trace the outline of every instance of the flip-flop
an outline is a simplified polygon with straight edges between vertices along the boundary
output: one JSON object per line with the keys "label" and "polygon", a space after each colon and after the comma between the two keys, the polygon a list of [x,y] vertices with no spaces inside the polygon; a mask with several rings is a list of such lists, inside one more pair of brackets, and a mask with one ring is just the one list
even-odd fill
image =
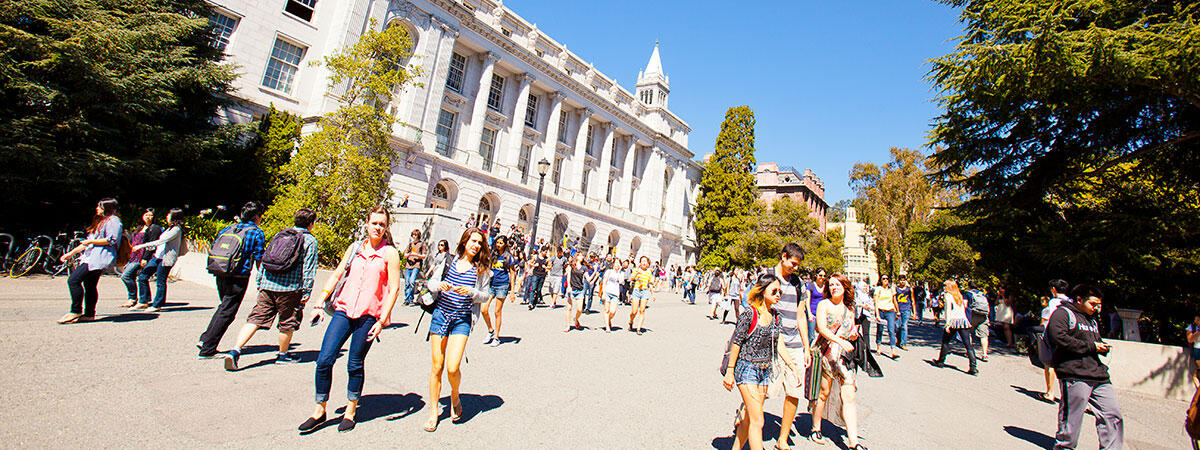
{"label": "flip-flop", "polygon": [[451,412],[452,410],[451,419],[452,423],[458,423],[462,419],[463,415],[463,408],[460,400],[457,408],[458,412],[456,414],[454,411],[456,409],[452,403],[451,408]]}
{"label": "flip-flop", "polygon": [[[437,417],[434,417],[430,419],[430,420],[423,428],[424,431],[428,432],[432,432],[436,431],[438,423],[438,421]],[[433,424],[433,426],[428,425],[431,421]]]}

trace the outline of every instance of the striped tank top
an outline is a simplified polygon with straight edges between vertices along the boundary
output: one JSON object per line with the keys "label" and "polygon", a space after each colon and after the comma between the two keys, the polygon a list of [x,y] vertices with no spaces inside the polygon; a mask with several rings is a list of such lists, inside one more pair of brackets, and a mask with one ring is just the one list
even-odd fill
{"label": "striped tank top", "polygon": [[[441,293],[440,299],[437,303],[437,308],[448,318],[465,317],[471,313],[472,301],[470,297],[449,290]],[[462,286],[469,288],[474,288],[477,278],[477,273],[474,267],[462,273],[457,271],[457,262],[449,263],[443,281],[449,284],[453,287]]]}

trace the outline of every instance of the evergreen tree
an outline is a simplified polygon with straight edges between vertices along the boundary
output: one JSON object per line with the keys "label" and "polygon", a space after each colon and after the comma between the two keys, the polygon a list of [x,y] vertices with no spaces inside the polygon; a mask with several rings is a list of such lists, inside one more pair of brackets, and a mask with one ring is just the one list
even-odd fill
{"label": "evergreen tree", "polygon": [[730,248],[741,234],[749,232],[753,227],[753,218],[750,213],[758,194],[753,171],[756,165],[754,153],[754,112],[747,106],[739,106],[728,109],[717,139],[714,152],[705,164],[701,180],[701,195],[697,203],[697,235],[701,248],[700,265],[706,267],[728,267],[730,263]]}
{"label": "evergreen tree", "polygon": [[255,137],[249,151],[243,152],[240,159],[245,161],[234,161],[233,167],[238,170],[241,179],[238,184],[244,186],[250,198],[259,200],[268,205],[273,203],[280,187],[290,185],[293,181],[284,170],[296,148],[301,136],[301,121],[299,116],[275,108],[272,103],[268,112],[256,122]]}
{"label": "evergreen tree", "polygon": [[284,182],[279,187],[280,194],[265,215],[265,229],[274,231],[290,225],[294,212],[301,207],[312,208],[318,215],[312,230],[320,242],[322,262],[333,264],[355,236],[369,209],[382,204],[391,197],[388,181],[393,166],[400,158],[388,142],[395,119],[384,109],[395,95],[418,75],[414,69],[404,65],[411,56],[412,41],[403,27],[392,26],[379,31],[373,20],[370,27],[353,46],[322,61],[330,73],[329,82],[330,92],[337,92],[339,107],[321,118],[318,130],[302,138],[299,149],[283,169]]}
{"label": "evergreen tree", "polygon": [[232,129],[223,129],[212,120],[219,107],[228,102],[229,84],[235,77],[232,67],[220,64],[221,53],[209,45],[209,5],[201,0],[0,0],[0,149],[0,210],[5,211],[5,227],[62,227],[68,218],[85,219],[91,205],[101,196],[120,196],[123,203],[156,203],[169,195],[177,203],[212,196],[227,183],[217,176],[231,148]]}

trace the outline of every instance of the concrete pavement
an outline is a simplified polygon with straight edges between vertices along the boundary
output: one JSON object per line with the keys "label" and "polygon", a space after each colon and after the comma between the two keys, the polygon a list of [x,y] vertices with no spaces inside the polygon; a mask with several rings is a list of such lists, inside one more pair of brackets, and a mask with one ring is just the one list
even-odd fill
{"label": "concrete pavement", "polygon": [[[68,307],[65,278],[0,279],[0,389],[10,406],[0,413],[0,438],[8,447],[307,447],[638,448],[729,448],[732,416],[740,398],[722,389],[718,369],[723,346],[733,328],[703,318],[708,306],[682,304],[678,295],[661,293],[649,312],[644,337],[622,330],[608,335],[599,329],[600,314],[584,315],[585,331],[563,333],[565,310],[542,308],[532,312],[513,303],[507,306],[501,347],[482,347],[483,325],[477,323],[463,367],[463,390],[467,421],[457,425],[444,419],[435,434],[421,431],[430,408],[428,396],[429,344],[424,340],[428,316],[416,327],[420,309],[397,307],[394,327],[384,332],[367,357],[365,387],[356,430],[340,435],[333,426],[303,437],[294,430],[313,409],[313,365],[324,328],[304,326],[293,340],[304,364],[272,365],[276,332],[259,332],[242,358],[243,371],[225,372],[219,360],[197,360],[195,344],[218,301],[212,285],[171,282],[168,307],[161,313],[127,312],[116,307],[124,299],[124,286],[114,276],[102,278],[99,322],[62,326],[53,323]],[[1019,355],[994,354],[976,378],[951,368],[936,369],[924,361],[937,356],[932,328],[917,328],[913,345],[898,360],[880,359],[885,378],[871,379],[860,373],[859,420],[863,443],[872,448],[1039,448],[1052,443],[1056,406],[1035,401],[1028,393],[1041,389],[1041,372]],[[1128,448],[1177,449],[1188,446],[1181,424],[1187,404],[1120,391],[1119,400],[1125,416]],[[345,358],[336,364],[330,409],[345,403]],[[769,399],[766,437],[776,435],[782,399]],[[221,350],[229,348],[254,299],[249,294],[238,319],[222,341]],[[1088,417],[1080,448],[1095,448],[1097,440]],[[826,424],[825,431],[836,443],[843,440],[838,429]],[[965,371],[966,359],[953,355],[948,362]],[[621,308],[616,322],[624,329],[629,309]],[[807,414],[797,419],[798,430],[810,427]],[[796,437],[796,448],[820,448]],[[444,383],[442,403],[449,397]]]}

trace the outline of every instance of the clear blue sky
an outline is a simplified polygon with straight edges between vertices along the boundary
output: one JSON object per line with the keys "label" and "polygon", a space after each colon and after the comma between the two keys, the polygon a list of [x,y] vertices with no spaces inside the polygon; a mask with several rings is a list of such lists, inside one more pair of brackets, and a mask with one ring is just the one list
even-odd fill
{"label": "clear blue sky", "polygon": [[853,196],[847,184],[849,168],[857,161],[886,162],[890,147],[923,148],[937,108],[932,100],[936,94],[924,79],[929,69],[928,60],[949,52],[961,30],[955,9],[927,0],[740,2],[612,0],[601,2],[557,2],[509,0],[506,5],[632,92],[638,71],[645,67],[656,39],[660,41],[662,63],[671,83],[670,109],[693,127],[688,145],[698,158],[712,150],[725,111],[731,106],[748,105],[755,110],[757,160],[813,169],[825,183],[828,204]]}

